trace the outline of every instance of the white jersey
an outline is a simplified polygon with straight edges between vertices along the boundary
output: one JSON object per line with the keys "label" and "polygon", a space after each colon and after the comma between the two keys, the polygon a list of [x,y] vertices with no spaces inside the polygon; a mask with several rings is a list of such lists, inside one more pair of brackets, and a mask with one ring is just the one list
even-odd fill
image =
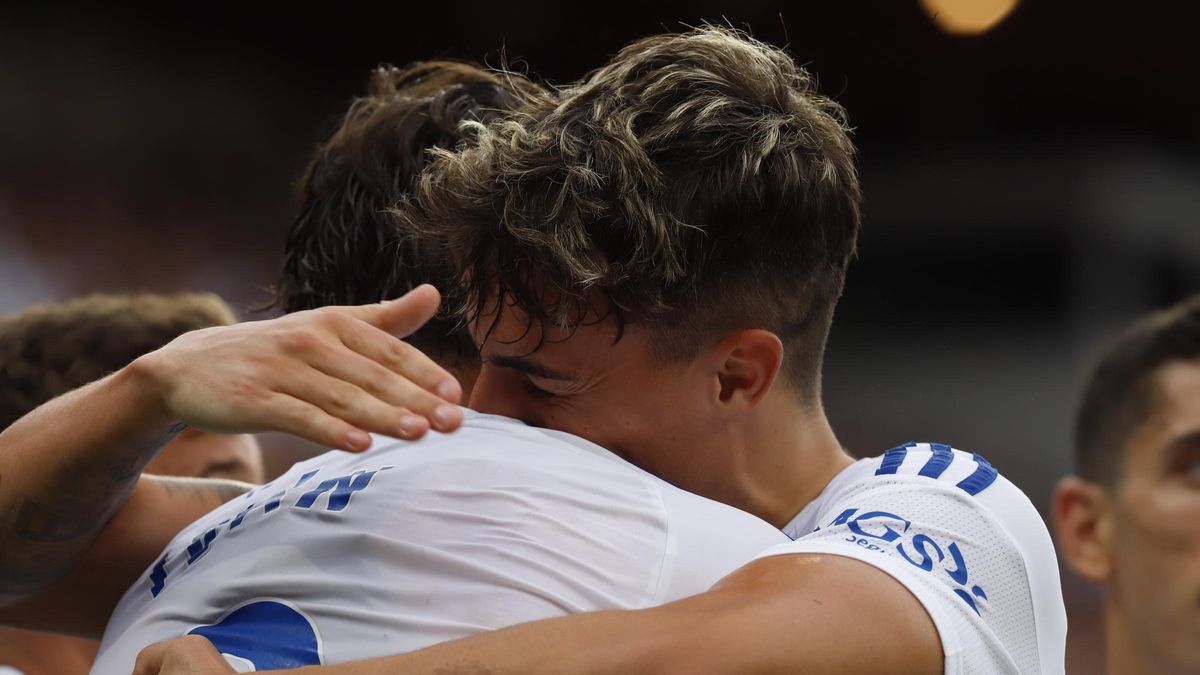
{"label": "white jersey", "polygon": [[140,650],[151,643],[192,633],[208,637],[239,672],[335,663],[400,653],[516,623],[595,610],[645,608],[700,592],[768,547],[788,540],[780,531],[750,515],[675,488],[586,440],[467,410],[464,427],[450,435],[432,433],[416,443],[376,437],[374,447],[361,455],[335,451],[296,465],[278,479],[220,507],[181,532],[119,602],[108,626],[92,673],[128,675]]}
{"label": "white jersey", "polygon": [[1045,524],[1026,496],[981,457],[938,444],[911,443],[874,458],[862,460],[842,471],[784,530],[794,541],[770,548],[758,557],[797,553],[830,554],[858,559],[887,573],[909,589],[922,604],[937,627],[944,653],[944,674],[1062,675],[1065,667],[1066,618],[1054,548]]}

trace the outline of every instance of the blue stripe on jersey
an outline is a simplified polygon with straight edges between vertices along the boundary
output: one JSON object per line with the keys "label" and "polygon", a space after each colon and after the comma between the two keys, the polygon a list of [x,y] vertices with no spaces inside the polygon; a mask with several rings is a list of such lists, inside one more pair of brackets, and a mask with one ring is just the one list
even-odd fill
{"label": "blue stripe on jersey", "polygon": [[908,448],[915,446],[915,442],[889,449],[884,455],[880,466],[874,475],[880,475],[895,474],[903,462],[907,454]]}
{"label": "blue stripe on jersey", "polygon": [[973,457],[979,467],[969,476],[958,483],[957,486],[973,496],[978,494],[992,484],[998,476],[998,473],[987,460],[978,454],[974,454]]}
{"label": "blue stripe on jersey", "polygon": [[933,452],[930,458],[920,470],[918,475],[934,478],[938,478],[942,475],[952,462],[954,457],[953,452],[950,446],[938,443],[931,443],[930,446]]}

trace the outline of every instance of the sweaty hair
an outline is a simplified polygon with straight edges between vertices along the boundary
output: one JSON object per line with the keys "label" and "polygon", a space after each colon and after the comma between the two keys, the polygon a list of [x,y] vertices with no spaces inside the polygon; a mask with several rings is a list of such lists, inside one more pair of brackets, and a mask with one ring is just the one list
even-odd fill
{"label": "sweaty hair", "polygon": [[[386,211],[409,191],[427,162],[430,148],[454,148],[462,139],[460,125],[464,122],[484,122],[517,105],[525,97],[542,91],[540,87],[517,75],[495,73],[467,63],[443,60],[417,63],[401,69],[385,65],[373,71],[365,97],[355,99],[336,130],[317,147],[298,185],[299,209],[288,235],[282,276],[275,289],[275,305],[288,313],[330,305],[368,304],[397,297],[423,283],[432,283],[443,291],[452,290],[453,275],[439,248],[425,248],[399,230]],[[435,359],[476,357],[474,345],[455,319],[436,318],[408,340]]]}
{"label": "sweaty hair", "polygon": [[459,153],[442,152],[422,177],[414,199],[395,210],[399,221],[412,229],[429,228],[444,237],[467,287],[465,312],[480,315],[496,296],[530,314],[531,320],[576,326],[601,297],[604,316],[613,315],[620,326],[640,323],[654,332],[660,359],[685,359],[734,330],[765,327],[780,336],[785,346],[784,372],[802,396],[819,398],[821,361],[834,306],[854,249],[860,221],[860,191],[852,147],[841,106],[816,92],[814,79],[783,52],[732,30],[711,27],[636,41],[580,82],[486,126],[475,124],[476,142]]}
{"label": "sweaty hair", "polygon": [[1124,446],[1133,432],[1151,415],[1158,400],[1155,375],[1160,368],[1173,362],[1200,358],[1200,294],[1178,304],[1138,320],[1107,346],[1087,381],[1075,420],[1074,443],[1076,470],[1084,478],[1111,487],[1118,484],[1123,464]]}
{"label": "sweaty hair", "polygon": [[172,295],[141,294],[129,295],[91,295],[61,303],[35,305],[17,313],[0,316],[0,430],[5,428],[43,403],[122,368],[141,356],[162,347],[183,333],[198,329],[234,323],[235,318],[229,307],[213,294],[183,293]]}

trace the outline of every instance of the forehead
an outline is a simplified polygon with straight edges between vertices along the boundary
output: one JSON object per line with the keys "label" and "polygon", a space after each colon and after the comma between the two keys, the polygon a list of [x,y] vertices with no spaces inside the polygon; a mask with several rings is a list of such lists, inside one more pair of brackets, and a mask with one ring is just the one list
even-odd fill
{"label": "forehead", "polygon": [[1172,418],[1182,423],[1189,419],[1193,424],[1200,423],[1200,359],[1176,361],[1166,364],[1156,372],[1154,378],[1155,404],[1156,409],[1154,417]]}
{"label": "forehead", "polygon": [[1134,448],[1148,445],[1160,448],[1180,439],[1200,434],[1200,359],[1175,361],[1165,364],[1154,373],[1144,395],[1149,398],[1143,404],[1147,413],[1144,420],[1138,427],[1131,440]]}

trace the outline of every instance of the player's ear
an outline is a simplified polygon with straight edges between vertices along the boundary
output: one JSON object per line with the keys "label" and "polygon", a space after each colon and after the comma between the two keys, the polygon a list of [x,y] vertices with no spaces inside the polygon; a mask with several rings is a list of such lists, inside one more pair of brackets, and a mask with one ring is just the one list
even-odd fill
{"label": "player's ear", "polygon": [[1053,504],[1053,520],[1061,551],[1070,566],[1083,577],[1094,582],[1104,582],[1111,575],[1111,510],[1108,496],[1102,486],[1075,476],[1066,476],[1056,486]]}
{"label": "player's ear", "polygon": [[783,357],[783,347],[781,341],[774,333],[760,329],[747,329],[731,334],[720,341],[710,354],[715,376],[715,389],[717,404],[736,410],[748,410],[758,405],[770,390],[781,368]]}

